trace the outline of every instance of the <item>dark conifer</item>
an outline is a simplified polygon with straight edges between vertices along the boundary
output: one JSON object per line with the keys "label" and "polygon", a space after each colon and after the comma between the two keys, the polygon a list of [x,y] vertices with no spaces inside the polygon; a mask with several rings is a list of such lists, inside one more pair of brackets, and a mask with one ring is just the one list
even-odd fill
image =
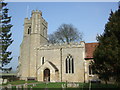
{"label": "dark conifer", "polygon": [[99,75],[101,79],[103,79],[107,82],[111,76],[112,77],[117,81],[115,82],[120,82],[120,6],[117,11],[113,12],[114,11],[111,11],[110,16],[106,25],[105,24],[105,29],[103,34],[98,36],[97,35],[97,39],[99,43],[99,44],[94,53],[94,63],[95,61],[94,65],[96,69],[97,74]]}
{"label": "dark conifer", "polygon": [[8,62],[9,64],[12,58],[11,56],[10,58],[10,56],[12,52],[10,51],[8,51],[8,47],[12,44],[13,41],[11,37],[12,33],[9,31],[11,31],[11,27],[14,26],[10,24],[11,18],[12,17],[8,15],[8,8],[6,8],[7,3],[6,3],[2,1],[1,3],[0,1],[0,60],[2,65],[0,66],[1,70],[3,66],[8,64]]}

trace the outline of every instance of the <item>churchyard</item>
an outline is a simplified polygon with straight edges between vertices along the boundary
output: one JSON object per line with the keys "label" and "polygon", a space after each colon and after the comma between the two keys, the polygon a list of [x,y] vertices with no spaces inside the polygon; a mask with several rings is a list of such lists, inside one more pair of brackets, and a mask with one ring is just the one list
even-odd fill
{"label": "churchyard", "polygon": [[105,89],[109,88],[117,90],[119,90],[120,87],[117,86],[112,84],[109,84],[105,85],[107,84],[95,83],[81,83],[75,82],[77,83],[73,82],[45,82],[31,81],[18,80],[16,81],[8,82],[8,83],[0,85],[0,88],[11,88],[12,90],[25,89],[27,88],[29,90],[33,90],[37,88],[37,89],[41,88],[42,90],[43,88],[46,89],[44,88],[49,89],[47,88],[51,89],[56,88],[63,89],[67,89],[65,88],[69,89],[67,88],[71,89],[75,88],[81,90],[87,90],[99,88],[107,88]]}

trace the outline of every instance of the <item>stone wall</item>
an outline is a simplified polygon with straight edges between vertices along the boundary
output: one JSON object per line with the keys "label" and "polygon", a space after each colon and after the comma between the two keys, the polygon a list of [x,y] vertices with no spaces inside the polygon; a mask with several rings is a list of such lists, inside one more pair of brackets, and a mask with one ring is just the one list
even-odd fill
{"label": "stone wall", "polygon": [[[58,70],[58,76],[56,78],[58,77],[57,81],[58,79],[59,83],[61,81],[66,82],[64,81],[73,82],[84,82],[84,43],[82,42],[78,44],[69,44],[53,45],[47,45],[41,46],[38,48],[37,49],[38,56],[37,61],[37,65],[38,71],[41,66],[41,56],[42,57],[46,58],[45,59],[45,62],[49,61],[53,63],[56,67]],[[74,71],[73,75],[71,72],[71,74],[67,74],[65,70],[66,70],[65,67],[66,67],[65,64],[66,56],[67,58],[68,54],[71,54],[73,56],[74,62]],[[38,81],[39,79],[41,81],[43,77],[43,75],[41,76],[41,80],[40,77],[38,74]],[[50,65],[42,65],[43,66],[47,68],[49,68],[48,66]],[[41,73],[40,72],[42,73],[45,70],[43,69],[39,72],[37,73]],[[54,81],[57,79],[53,79],[51,76],[51,80]],[[55,71],[54,68],[53,71]],[[51,75],[53,74],[52,72]]]}

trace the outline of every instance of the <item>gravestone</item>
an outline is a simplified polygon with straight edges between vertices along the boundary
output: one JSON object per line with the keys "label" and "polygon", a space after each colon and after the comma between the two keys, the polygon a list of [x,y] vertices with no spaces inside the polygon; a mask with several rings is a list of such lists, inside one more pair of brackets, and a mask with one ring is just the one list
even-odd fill
{"label": "gravestone", "polygon": [[17,85],[16,88],[16,90],[22,90],[22,85]]}
{"label": "gravestone", "polygon": [[8,84],[7,87],[9,90],[12,90],[12,85],[10,84]]}
{"label": "gravestone", "polygon": [[0,78],[0,84],[2,84],[3,80],[3,78]]}
{"label": "gravestone", "polygon": [[3,84],[6,84],[8,80],[6,79],[4,79],[3,82]]}

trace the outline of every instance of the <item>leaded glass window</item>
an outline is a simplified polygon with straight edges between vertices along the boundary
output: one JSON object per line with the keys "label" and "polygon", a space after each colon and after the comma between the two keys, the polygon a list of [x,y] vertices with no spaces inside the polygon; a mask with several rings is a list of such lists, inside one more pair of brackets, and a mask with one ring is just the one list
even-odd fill
{"label": "leaded glass window", "polygon": [[73,57],[69,54],[66,59],[65,61],[66,69],[66,73],[74,73],[74,61]]}

